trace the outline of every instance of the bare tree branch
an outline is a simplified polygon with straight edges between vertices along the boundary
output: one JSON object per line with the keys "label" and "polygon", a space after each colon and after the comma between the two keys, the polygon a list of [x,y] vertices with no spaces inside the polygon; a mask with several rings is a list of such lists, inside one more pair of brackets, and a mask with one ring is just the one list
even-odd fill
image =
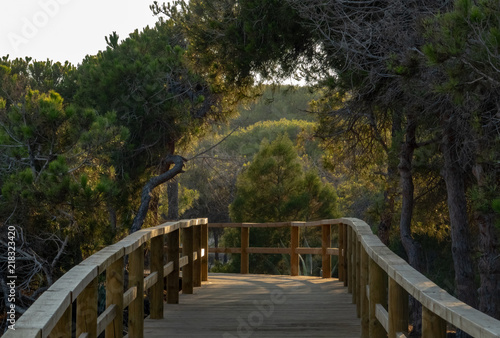
{"label": "bare tree branch", "polygon": [[236,130],[240,129],[240,127],[235,127],[230,133],[225,136],[218,142],[207,149],[195,155],[187,160],[185,161],[190,161],[199,157],[205,154],[215,148],[222,143],[233,134]]}
{"label": "bare tree branch", "polygon": [[174,164],[174,167],[160,175],[156,176],[152,178],[147,182],[143,188],[141,196],[141,203],[132,225],[130,229],[130,233],[140,230],[143,224],[149,208],[149,204],[151,200],[151,194],[156,187],[166,182],[174,177],[178,174],[183,172],[184,162],[188,161],[181,156],[177,155],[168,155],[163,163],[168,164]]}

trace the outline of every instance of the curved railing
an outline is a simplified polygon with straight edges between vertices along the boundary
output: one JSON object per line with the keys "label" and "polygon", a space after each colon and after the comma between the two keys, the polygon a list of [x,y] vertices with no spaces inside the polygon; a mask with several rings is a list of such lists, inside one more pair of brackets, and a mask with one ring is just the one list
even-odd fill
{"label": "curved railing", "polygon": [[[123,337],[123,310],[128,307],[128,337],[143,337],[144,325],[144,292],[149,289],[150,319],[163,319],[164,288],[167,288],[167,303],[179,303],[179,275],[182,268],[182,293],[193,294],[193,287],[201,286],[201,280],[207,280],[207,260],[208,238],[207,219],[194,219],[168,223],[135,232],[119,242],[101,250],[70,270],[41,295],[37,300],[15,323],[15,330],[8,330],[4,337],[42,338],[47,337],[72,337],[72,332],[76,331],[76,338],[97,337],[105,330],[106,338]],[[106,299],[106,309],[98,317],[98,283],[105,279]],[[146,245],[150,250],[150,272],[145,279],[144,258]],[[125,261],[128,263],[128,279],[124,273]],[[76,323],[73,322],[73,310],[76,302]],[[178,248],[182,237],[182,257]],[[168,247],[165,265],[165,239]],[[165,276],[167,281],[165,286],[164,281]]]}
{"label": "curved railing", "polygon": [[[123,336],[123,310],[128,307],[128,337],[143,337],[144,313],[144,292],[149,289],[150,319],[163,319],[163,289],[167,289],[167,303],[177,303],[179,299],[179,274],[182,267],[182,291],[189,294],[207,278],[207,251],[242,254],[242,273],[248,273],[248,253],[273,253],[290,254],[291,274],[298,275],[298,254],[321,254],[323,259],[323,277],[330,277],[331,255],[339,256],[339,279],[343,281],[357,306],[357,313],[361,319],[362,337],[403,337],[408,330],[409,294],[422,304],[423,337],[446,337],[447,322],[475,337],[500,337],[500,322],[474,309],[453,297],[411,267],[402,259],[387,248],[373,233],[365,222],[352,217],[312,222],[296,222],[257,224],[243,223],[221,224],[207,224],[206,218],[168,223],[136,232],[119,242],[103,249],[72,269],[51,286],[16,322],[15,331],[9,330],[4,337],[72,337],[72,331],[76,329],[76,337],[96,337],[105,330],[106,338]],[[287,248],[253,248],[249,246],[249,230],[255,227],[278,227],[291,227],[291,246]],[[208,226],[213,227],[237,227],[241,229],[241,248],[208,248]],[[299,248],[300,228],[322,226],[322,248]],[[106,309],[99,316],[97,308],[99,282],[105,279]],[[144,278],[144,250],[148,242],[150,246],[150,273]],[[332,227],[337,231],[338,248],[330,248]],[[123,275],[126,256],[128,261],[128,279]],[[74,303],[76,308],[76,324],[72,321]],[[179,248],[181,231],[182,233],[182,257]],[[165,265],[165,239],[168,245]]]}

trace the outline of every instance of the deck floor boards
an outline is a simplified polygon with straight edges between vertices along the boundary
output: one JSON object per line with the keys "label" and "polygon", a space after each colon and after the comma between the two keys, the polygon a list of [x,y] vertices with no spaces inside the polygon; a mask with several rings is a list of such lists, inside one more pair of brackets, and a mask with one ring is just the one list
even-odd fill
{"label": "deck floor boards", "polygon": [[202,288],[195,288],[193,295],[180,295],[179,304],[165,304],[164,320],[145,319],[145,337],[220,337],[224,338],[277,337],[360,337],[360,322],[356,315],[355,305],[351,303],[351,296],[341,282],[336,279],[324,279],[317,277],[226,274],[209,274],[209,282],[203,282]]}

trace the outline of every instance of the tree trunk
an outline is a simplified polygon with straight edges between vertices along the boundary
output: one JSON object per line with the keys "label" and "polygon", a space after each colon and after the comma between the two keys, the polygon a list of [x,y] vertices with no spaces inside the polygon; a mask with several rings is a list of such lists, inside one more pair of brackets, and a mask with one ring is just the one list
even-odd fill
{"label": "tree trunk", "polygon": [[[406,131],[406,140],[402,143],[399,155],[399,163],[398,168],[400,176],[402,198],[402,202],[400,222],[400,235],[403,246],[407,255],[409,264],[419,272],[423,272],[425,268],[422,245],[413,239],[411,227],[414,205],[414,187],[412,169],[412,163],[414,151],[417,147],[416,140],[416,124],[413,116],[408,116]],[[413,328],[412,335],[421,333],[422,323],[422,312],[421,304],[412,297],[410,299],[410,310],[412,318],[412,322]]]}
{"label": "tree trunk", "polygon": [[397,167],[389,163],[387,170],[386,187],[384,193],[384,206],[382,211],[381,216],[380,222],[378,226],[378,231],[377,235],[384,244],[388,246],[390,241],[390,234],[392,227],[392,223],[394,218],[395,208],[395,202],[394,198],[397,193],[398,170]]}
{"label": "tree trunk", "polygon": [[477,302],[477,294],[476,287],[474,283],[474,271],[471,248],[471,236],[468,223],[464,176],[459,159],[459,147],[455,128],[451,125],[455,122],[448,120],[447,125],[444,129],[442,147],[444,162],[443,174],[447,190],[447,201],[449,210],[452,245],[452,255],[454,264],[455,274],[456,294],[457,298],[471,306],[476,308]]}
{"label": "tree trunk", "polygon": [[402,202],[400,224],[400,232],[402,244],[408,257],[409,264],[421,273],[425,268],[422,248],[420,244],[413,239],[411,230],[411,226],[414,204],[414,187],[412,171],[412,163],[414,151],[416,147],[416,125],[412,117],[408,117],[408,122],[406,130],[406,141],[402,144],[399,157],[400,161],[398,167],[400,178],[402,194]]}
{"label": "tree trunk", "polygon": [[116,211],[113,207],[111,202],[107,202],[107,207],[109,215],[110,227],[112,235],[114,236],[116,235],[117,227],[117,218]]}
{"label": "tree trunk", "polygon": [[475,218],[479,229],[479,249],[481,253],[478,266],[481,285],[479,289],[479,310],[497,319],[500,319],[500,257],[498,247],[497,229],[495,228],[493,215],[488,215],[477,213]]}
{"label": "tree trunk", "polygon": [[390,237],[395,210],[395,199],[398,189],[398,161],[395,149],[399,149],[399,144],[398,140],[402,131],[402,123],[400,114],[397,112],[393,112],[392,119],[391,138],[392,140],[390,148],[382,144],[382,145],[386,150],[388,161],[387,168],[386,185],[384,193],[384,206],[382,212],[377,234],[380,239],[385,245],[389,245]]}
{"label": "tree trunk", "polygon": [[167,219],[172,221],[180,219],[179,218],[179,206],[178,185],[178,181],[175,177],[172,180],[167,183],[168,208],[168,212]]}
{"label": "tree trunk", "polygon": [[153,190],[150,194],[151,194],[151,199],[149,207],[150,217],[150,225],[153,226],[160,224],[159,210],[160,198],[159,194],[157,190]]}
{"label": "tree trunk", "polygon": [[[218,228],[213,228],[211,229],[213,234],[214,240],[214,247],[217,248],[219,247],[219,238],[220,232]],[[220,253],[216,252],[214,258],[215,261],[219,261],[219,254]]]}

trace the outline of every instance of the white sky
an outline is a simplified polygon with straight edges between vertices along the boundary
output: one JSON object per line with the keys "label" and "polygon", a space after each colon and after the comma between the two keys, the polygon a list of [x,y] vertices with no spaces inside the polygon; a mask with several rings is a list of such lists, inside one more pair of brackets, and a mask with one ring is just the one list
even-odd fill
{"label": "white sky", "polygon": [[2,0],[0,12],[0,57],[9,54],[11,59],[28,56],[41,61],[48,59],[63,62],[67,60],[76,65],[88,54],[95,55],[98,51],[106,48],[105,37],[116,31],[122,40],[136,29],[141,30],[148,25],[152,26],[159,19],[153,15],[148,7],[154,0]]}

